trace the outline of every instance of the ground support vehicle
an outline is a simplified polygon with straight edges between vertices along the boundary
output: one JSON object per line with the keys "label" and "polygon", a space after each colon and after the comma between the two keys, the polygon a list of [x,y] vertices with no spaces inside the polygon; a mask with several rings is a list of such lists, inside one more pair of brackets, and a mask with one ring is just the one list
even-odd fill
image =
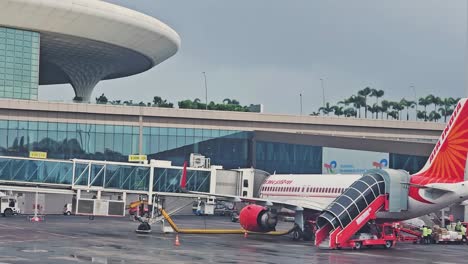
{"label": "ground support vehicle", "polygon": [[394,228],[393,224],[383,224],[379,225],[377,224],[378,230],[380,230],[379,234],[363,233],[357,233],[353,238],[346,242],[341,244],[339,248],[343,248],[362,249],[364,246],[369,248],[376,246],[382,246],[387,249],[393,247],[398,239],[397,234],[396,228]]}
{"label": "ground support vehicle", "polygon": [[13,195],[5,195],[0,197],[0,210],[1,214],[5,217],[10,217],[8,216],[16,215],[21,213],[17,199],[17,197]]}

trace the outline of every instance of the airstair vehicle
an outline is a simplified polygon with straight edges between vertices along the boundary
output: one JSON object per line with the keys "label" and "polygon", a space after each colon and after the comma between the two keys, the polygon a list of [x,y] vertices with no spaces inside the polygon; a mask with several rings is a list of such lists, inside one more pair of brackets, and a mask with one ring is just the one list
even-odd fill
{"label": "airstair vehicle", "polygon": [[[355,247],[355,241],[361,234],[360,230],[372,220],[376,219],[376,214],[383,211],[392,212],[400,212],[408,209],[408,189],[406,184],[409,179],[409,174],[405,171],[386,169],[388,170],[371,170],[358,180],[351,185],[345,192],[334,200],[321,214],[317,220],[317,230],[315,236],[315,244],[321,248],[337,249],[347,247]],[[388,243],[390,246],[394,243],[393,239]]]}

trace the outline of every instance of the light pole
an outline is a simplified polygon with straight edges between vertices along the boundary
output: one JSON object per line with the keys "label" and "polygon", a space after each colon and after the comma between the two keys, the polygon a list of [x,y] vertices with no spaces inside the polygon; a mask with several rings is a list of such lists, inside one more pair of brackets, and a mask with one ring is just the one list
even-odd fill
{"label": "light pole", "polygon": [[205,94],[205,101],[206,103],[205,110],[207,110],[208,102],[208,98],[207,100],[208,94],[207,96],[208,92],[207,85],[207,79],[206,74],[207,73],[203,72],[202,73],[204,77]]}
{"label": "light pole", "polygon": [[324,81],[321,77],[320,79],[322,91],[322,107],[325,107],[325,94],[324,85]]}
{"label": "light pole", "polygon": [[300,93],[300,114],[301,116],[303,112],[302,109],[302,93]]}

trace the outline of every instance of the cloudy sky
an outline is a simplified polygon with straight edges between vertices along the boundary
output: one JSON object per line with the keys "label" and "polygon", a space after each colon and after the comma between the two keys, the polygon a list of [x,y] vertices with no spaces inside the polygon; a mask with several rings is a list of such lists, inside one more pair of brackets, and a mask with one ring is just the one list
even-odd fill
{"label": "cloudy sky", "polygon": [[[334,103],[366,86],[385,90],[387,99],[395,100],[404,97],[411,99],[431,93],[441,96],[459,97],[464,96],[467,13],[466,0],[290,0],[238,0],[234,1],[204,0],[193,1],[181,0],[112,0],[111,2],[137,10],[160,19],[178,32],[182,40],[182,47],[176,55],[149,71],[127,78],[100,82],[94,92],[94,98],[104,92],[110,99],[132,99],[136,101],[151,101],[153,96],[158,95],[173,102],[189,98],[204,98],[204,91],[202,71],[207,72],[209,93],[209,100],[220,101],[227,97],[239,99],[242,104],[263,103],[267,112],[294,114],[299,113],[299,94],[303,93],[304,113],[315,111],[322,103],[320,78],[324,79],[326,101]],[[74,95],[71,86],[67,85],[41,86],[39,98],[50,100],[70,100]]]}

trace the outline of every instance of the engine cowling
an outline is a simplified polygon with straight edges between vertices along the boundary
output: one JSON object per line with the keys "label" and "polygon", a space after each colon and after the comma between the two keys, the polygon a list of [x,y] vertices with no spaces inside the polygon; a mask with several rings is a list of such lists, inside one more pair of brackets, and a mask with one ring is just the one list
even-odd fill
{"label": "engine cowling", "polygon": [[277,215],[271,212],[268,208],[261,206],[252,204],[245,207],[240,211],[239,217],[239,221],[242,228],[248,231],[257,232],[265,232],[274,231],[277,223]]}

